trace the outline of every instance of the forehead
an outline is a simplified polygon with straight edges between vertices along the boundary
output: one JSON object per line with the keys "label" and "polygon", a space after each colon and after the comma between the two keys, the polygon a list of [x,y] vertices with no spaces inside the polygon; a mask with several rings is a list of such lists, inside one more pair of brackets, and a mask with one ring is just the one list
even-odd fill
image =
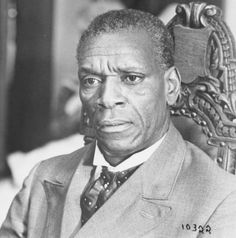
{"label": "forehead", "polygon": [[153,45],[152,41],[149,35],[145,31],[142,30],[138,31],[134,31],[130,32],[124,31],[113,33],[105,33],[95,37],[83,43],[79,53],[79,66],[87,62],[97,59],[104,60],[108,58],[113,59],[116,63],[120,63],[125,64],[129,63],[136,64],[134,63],[143,64],[150,64],[150,62],[154,60],[154,56]]}

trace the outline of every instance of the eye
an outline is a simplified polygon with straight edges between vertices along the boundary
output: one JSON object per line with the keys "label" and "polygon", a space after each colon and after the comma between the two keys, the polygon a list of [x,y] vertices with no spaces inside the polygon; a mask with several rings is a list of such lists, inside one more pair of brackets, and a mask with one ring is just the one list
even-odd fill
{"label": "eye", "polygon": [[132,85],[137,84],[143,81],[144,77],[143,75],[127,74],[129,75],[126,75],[122,76],[122,81],[126,83],[126,84],[130,84]]}
{"label": "eye", "polygon": [[81,82],[83,87],[90,88],[98,86],[101,82],[101,79],[94,77],[85,77],[83,78],[82,78]]}

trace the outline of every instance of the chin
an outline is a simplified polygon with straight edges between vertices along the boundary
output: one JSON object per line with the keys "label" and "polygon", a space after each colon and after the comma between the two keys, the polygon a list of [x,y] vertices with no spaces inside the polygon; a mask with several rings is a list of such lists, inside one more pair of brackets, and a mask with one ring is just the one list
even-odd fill
{"label": "chin", "polygon": [[104,146],[108,152],[109,151],[112,155],[113,154],[124,156],[127,156],[134,153],[135,152],[139,150],[139,146],[135,143],[135,144],[128,140],[122,139],[124,140],[112,140],[104,141],[100,142],[102,147]]}

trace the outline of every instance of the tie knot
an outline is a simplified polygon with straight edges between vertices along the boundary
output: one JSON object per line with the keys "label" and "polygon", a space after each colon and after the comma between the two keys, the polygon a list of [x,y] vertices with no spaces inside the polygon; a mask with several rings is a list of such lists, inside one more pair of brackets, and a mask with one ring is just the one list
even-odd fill
{"label": "tie knot", "polygon": [[102,167],[101,175],[100,175],[103,180],[105,184],[109,184],[113,182],[116,182],[118,186],[119,186],[127,180],[137,168],[138,166],[122,171],[115,172],[109,171],[107,167],[105,166]]}

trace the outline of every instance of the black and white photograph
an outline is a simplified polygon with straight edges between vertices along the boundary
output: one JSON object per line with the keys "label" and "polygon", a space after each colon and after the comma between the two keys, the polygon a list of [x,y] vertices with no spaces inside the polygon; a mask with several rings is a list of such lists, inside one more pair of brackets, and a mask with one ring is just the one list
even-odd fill
{"label": "black and white photograph", "polygon": [[236,1],[229,0],[47,0],[0,0],[0,238],[236,238],[236,30]]}

